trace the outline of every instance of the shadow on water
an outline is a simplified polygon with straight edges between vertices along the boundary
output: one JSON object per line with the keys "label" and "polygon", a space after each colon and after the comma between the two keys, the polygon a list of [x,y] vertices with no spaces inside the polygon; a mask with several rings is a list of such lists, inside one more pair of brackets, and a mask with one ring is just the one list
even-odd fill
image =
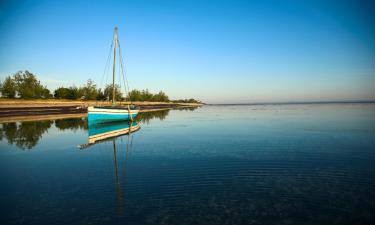
{"label": "shadow on water", "polygon": [[199,106],[195,106],[193,107],[183,107],[177,108],[174,110],[183,111],[194,111],[199,108],[201,107]]}
{"label": "shadow on water", "polygon": [[1,141],[4,137],[8,142],[9,144],[13,144],[23,150],[28,149],[28,150],[32,149],[36,145],[37,145],[42,136],[47,130],[51,128],[53,121],[30,121],[26,122],[21,122],[3,123],[0,129],[0,133]]}
{"label": "shadow on water", "polygon": [[87,130],[87,118],[70,118],[68,119],[49,120],[41,121],[30,121],[20,122],[2,123],[0,126],[0,140],[5,139],[7,140],[9,144],[15,145],[23,150],[30,150],[39,143],[40,140],[45,133],[48,133],[48,131],[54,124],[56,128],[62,131],[67,130]]}
{"label": "shadow on water", "polygon": [[54,121],[55,123],[55,127],[62,131],[65,130],[87,130],[88,128],[87,118],[70,118],[66,119],[59,119]]}
{"label": "shadow on water", "polygon": [[[168,115],[171,109],[168,109],[164,110],[147,112],[142,112],[137,116],[136,121],[139,122],[146,123],[144,124],[149,124],[151,120],[158,119],[161,121],[163,121]],[[185,111],[193,111],[199,108],[200,107],[196,106],[194,107],[182,107],[174,109],[172,109],[172,110]]]}
{"label": "shadow on water", "polygon": [[150,112],[143,112],[139,114],[136,118],[136,121],[144,123],[149,124],[151,120],[156,119],[158,119],[162,121],[168,116],[170,110],[169,109],[167,110],[158,111]]}
{"label": "shadow on water", "polygon": [[[44,134],[49,132],[47,131],[54,126],[60,131],[64,131],[71,130],[75,131],[80,130],[88,131],[88,125],[87,118],[68,118],[66,119],[62,119],[39,121],[32,121],[18,122],[4,123],[0,124],[0,140],[6,139],[10,145],[14,145],[23,150],[30,150],[37,145]],[[153,120],[158,119],[162,121],[169,115],[170,109],[158,111],[140,113],[136,119],[136,123],[144,123],[149,124]],[[186,108],[178,108],[173,110],[180,110],[193,111],[199,107],[188,107]]]}

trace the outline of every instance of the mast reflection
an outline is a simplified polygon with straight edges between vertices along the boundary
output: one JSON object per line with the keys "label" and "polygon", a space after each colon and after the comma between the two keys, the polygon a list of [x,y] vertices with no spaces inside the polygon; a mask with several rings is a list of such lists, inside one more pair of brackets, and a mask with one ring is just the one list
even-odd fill
{"label": "mast reflection", "polygon": [[119,136],[127,135],[127,142],[125,146],[125,158],[123,166],[124,168],[124,178],[123,183],[126,179],[126,173],[127,161],[129,157],[130,148],[132,147],[132,134],[140,129],[140,127],[137,122],[113,122],[115,123],[89,124],[88,129],[89,136],[87,144],[79,145],[80,149],[84,149],[99,143],[108,141],[112,141],[113,151],[113,157],[115,185],[117,204],[117,209],[118,213],[122,215],[124,212],[124,207],[125,201],[124,192],[121,187],[121,183],[119,177],[119,159],[123,158],[118,156],[118,147],[116,143]]}

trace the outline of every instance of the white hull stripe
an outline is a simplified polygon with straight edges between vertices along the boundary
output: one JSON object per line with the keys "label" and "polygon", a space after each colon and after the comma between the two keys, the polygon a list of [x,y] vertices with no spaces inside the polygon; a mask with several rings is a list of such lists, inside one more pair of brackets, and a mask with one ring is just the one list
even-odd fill
{"label": "white hull stripe", "polygon": [[[112,113],[116,114],[117,113],[125,114],[129,114],[129,110],[125,109],[97,109],[89,107],[88,109],[88,113]],[[138,110],[130,110],[130,113],[132,114],[136,114],[140,111]]]}
{"label": "white hull stripe", "polygon": [[[87,112],[90,114],[96,114],[111,115],[128,115],[130,114],[128,112]],[[131,111],[130,115],[131,114],[134,115],[138,114],[138,112]]]}
{"label": "white hull stripe", "polygon": [[127,134],[131,132],[137,131],[137,130],[141,128],[137,125],[138,126],[133,126],[130,128],[126,128],[118,130],[112,131],[107,132],[91,136],[89,136],[89,143],[95,143],[96,141],[103,140],[108,138],[115,137],[121,135]]}

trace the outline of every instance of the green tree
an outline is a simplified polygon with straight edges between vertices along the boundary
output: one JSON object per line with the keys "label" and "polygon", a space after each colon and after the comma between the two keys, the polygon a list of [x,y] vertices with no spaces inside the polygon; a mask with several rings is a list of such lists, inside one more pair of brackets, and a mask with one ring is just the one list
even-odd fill
{"label": "green tree", "polygon": [[98,92],[97,87],[96,89],[96,84],[90,79],[89,79],[86,84],[85,86],[81,87],[79,91],[82,96],[87,100],[95,100],[97,98]]}
{"label": "green tree", "polygon": [[[109,97],[109,100],[112,100],[113,92],[112,93],[113,87],[113,85],[111,84],[109,85],[107,85],[104,90],[104,96]],[[115,85],[115,99],[118,101],[123,99],[122,94],[120,90],[120,87],[117,85]]]}
{"label": "green tree", "polygon": [[96,100],[107,100],[107,98],[102,90],[102,89],[99,88],[98,90],[98,94],[97,95]]}
{"label": "green tree", "polygon": [[69,90],[68,88],[60,87],[54,91],[54,97],[58,99],[67,99],[69,94]]}
{"label": "green tree", "polygon": [[163,92],[161,91],[157,94],[153,95],[152,100],[152,101],[161,102],[167,102],[169,101],[169,97]]}
{"label": "green tree", "polygon": [[141,101],[141,92],[138,90],[134,90],[136,89],[132,90],[133,91],[129,92],[128,97],[129,100],[130,98],[130,101]]}
{"label": "green tree", "polygon": [[169,102],[169,97],[162,91],[156,94],[153,94],[148,91],[148,89],[140,91],[135,89],[131,91],[130,91],[128,95],[128,99],[129,99],[132,101],[146,101],[163,102]]}
{"label": "green tree", "polygon": [[173,100],[173,102],[178,103],[201,103],[201,102],[192,98],[190,99],[185,99]]}
{"label": "green tree", "polygon": [[15,98],[16,94],[16,86],[14,80],[9,76],[8,76],[1,85],[0,89],[1,91],[2,96],[9,98]]}
{"label": "green tree", "polygon": [[52,98],[53,96],[48,88],[44,87],[42,90],[42,98]]}
{"label": "green tree", "polygon": [[14,76],[14,81],[16,85],[16,89],[20,97],[24,99],[25,99],[48,98],[50,94],[46,87],[41,85],[39,80],[36,79],[36,76],[28,71],[22,72],[24,71],[18,71]]}
{"label": "green tree", "polygon": [[146,90],[142,90],[141,93],[141,97],[140,101],[152,101],[153,97],[153,94],[149,92],[149,91],[147,88]]}
{"label": "green tree", "polygon": [[82,94],[78,88],[74,86],[72,86],[68,88],[69,92],[68,91],[67,99],[70,99],[75,100],[82,97]]}
{"label": "green tree", "polygon": [[75,100],[81,97],[82,97],[82,92],[77,87],[73,86],[72,86],[68,88],[62,87],[60,87],[54,91],[54,97],[58,99],[68,99]]}

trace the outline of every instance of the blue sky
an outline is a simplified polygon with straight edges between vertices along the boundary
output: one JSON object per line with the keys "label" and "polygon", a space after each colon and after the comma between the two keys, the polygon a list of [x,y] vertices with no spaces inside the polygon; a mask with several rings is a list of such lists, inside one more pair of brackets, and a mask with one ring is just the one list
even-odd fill
{"label": "blue sky", "polygon": [[21,70],[28,70],[36,74],[44,84],[52,90],[59,86],[81,85],[91,78],[100,86],[106,83],[102,78],[114,27],[118,26],[126,71],[131,89],[148,89],[153,92],[163,90],[173,99],[193,97],[209,103],[229,103],[337,100],[375,100],[375,18],[373,14],[375,7],[371,1],[306,1],[200,1],[186,0],[156,1],[36,1],[1,1],[0,6],[0,79]]}

